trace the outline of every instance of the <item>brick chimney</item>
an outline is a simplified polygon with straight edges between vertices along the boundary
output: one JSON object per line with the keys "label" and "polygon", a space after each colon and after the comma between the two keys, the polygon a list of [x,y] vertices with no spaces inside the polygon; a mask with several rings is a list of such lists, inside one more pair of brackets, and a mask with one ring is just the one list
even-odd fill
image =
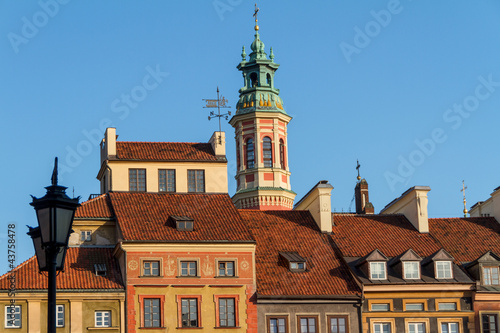
{"label": "brick chimney", "polygon": [[355,188],[356,214],[374,214],[374,208],[373,204],[369,201],[368,184],[365,179],[361,179],[356,185]]}

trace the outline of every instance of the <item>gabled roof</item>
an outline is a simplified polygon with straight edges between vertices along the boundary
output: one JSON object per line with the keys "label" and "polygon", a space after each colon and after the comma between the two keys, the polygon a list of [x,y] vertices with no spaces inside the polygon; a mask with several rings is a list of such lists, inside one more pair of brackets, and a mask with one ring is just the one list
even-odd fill
{"label": "gabled roof", "polygon": [[400,255],[411,248],[422,257],[426,257],[438,251],[441,247],[430,234],[418,232],[404,215],[367,215],[341,214],[333,213],[333,219],[332,236],[338,246],[344,257],[363,257],[377,249],[388,257],[395,257]]}
{"label": "gabled roof", "polygon": [[[112,249],[106,248],[84,248],[70,247],[67,251],[65,262],[65,271],[58,274],[57,281],[57,289],[74,289],[78,290],[95,289],[116,289],[123,290],[124,287],[122,283],[118,265],[112,254]],[[39,274],[38,265],[35,255],[15,268],[16,276],[16,290],[32,290],[47,289],[47,285],[48,279],[46,274]],[[10,283],[10,272],[0,277],[0,290],[8,290]],[[107,271],[105,276],[97,276],[95,273],[95,264],[106,265]]]}
{"label": "gabled roof", "polygon": [[416,252],[411,249],[409,249],[406,251],[398,256],[393,258],[389,263],[391,266],[401,262],[408,261],[422,261],[422,257],[419,256]]}
{"label": "gabled roof", "polygon": [[112,218],[113,216],[112,210],[110,206],[109,198],[106,193],[101,195],[96,197],[92,199],[86,201],[81,204],[77,209],[75,213],[75,218],[79,219],[90,218]]}
{"label": "gabled roof", "polygon": [[121,160],[161,161],[189,161],[212,162],[226,161],[225,156],[216,156],[210,143],[189,143],[167,142],[130,142],[118,141],[116,144],[116,159]]}
{"label": "gabled roof", "polygon": [[[322,234],[308,211],[273,211],[239,210],[240,214],[249,227],[257,242],[256,255],[257,295],[262,296],[276,296],[280,297],[289,296],[333,296],[337,295],[355,297],[360,290],[351,277],[347,267],[337,252],[330,236],[326,234]],[[307,261],[307,270],[303,272],[293,272],[280,264],[280,252],[296,252]]]}
{"label": "gabled roof", "polygon": [[[185,241],[196,242],[254,242],[253,237],[245,224],[242,220],[230,198],[227,194],[183,193],[110,192],[109,197],[114,210],[119,228],[125,241],[181,242]],[[191,217],[194,221],[194,230],[188,232],[179,230],[169,224],[165,225],[171,215]]]}
{"label": "gabled roof", "polygon": [[492,251],[496,253],[500,253],[500,224],[492,217],[476,217],[474,218],[433,218],[429,219],[429,228],[430,232],[455,259],[463,263],[474,261],[483,255],[486,251]]}

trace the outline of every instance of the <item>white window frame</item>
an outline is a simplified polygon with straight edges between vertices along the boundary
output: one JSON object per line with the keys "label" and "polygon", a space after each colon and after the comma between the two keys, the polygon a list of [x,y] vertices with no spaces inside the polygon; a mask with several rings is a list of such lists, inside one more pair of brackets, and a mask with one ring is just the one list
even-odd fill
{"label": "white window frame", "polygon": [[[420,263],[415,261],[405,261],[407,262],[403,262],[404,272],[404,278],[405,280],[416,279],[420,279]],[[415,272],[415,270],[411,270],[407,269],[407,266],[411,267],[412,266],[416,267],[416,277],[412,277]],[[411,276],[409,277],[408,278],[407,273],[411,273]]]}
{"label": "white window frame", "polygon": [[[369,262],[370,268],[370,280],[386,280],[387,278],[387,271],[386,262],[380,261]],[[380,269],[380,264],[382,264],[383,270],[382,268],[383,277],[374,277],[374,271],[376,271],[372,268],[377,265]]]}
{"label": "white window frame", "polygon": [[[457,302],[439,302],[438,305],[438,311],[457,311],[458,309],[458,307]],[[444,304],[445,305],[447,306],[450,305],[454,305],[454,308],[450,309],[452,308],[445,309],[447,308],[442,308]]]}
{"label": "white window frame", "polygon": [[[452,262],[450,261],[436,261],[435,264],[435,272],[436,279],[453,279],[453,275]],[[449,269],[450,276],[440,276],[440,271],[438,266],[442,264],[446,264]],[[442,271],[445,272],[446,272],[446,270]]]}
{"label": "white window frame", "polygon": [[[9,321],[13,321],[10,317],[11,313],[9,309],[13,307],[10,305],[6,305],[5,308],[5,327],[6,329],[10,329],[21,328],[22,326],[22,309],[20,305],[15,305],[14,308],[15,308],[14,317],[18,314],[19,314],[19,319],[14,318],[14,325],[10,326]],[[15,322],[19,320],[19,323],[16,327]]]}
{"label": "white window frame", "polygon": [[[65,306],[63,305],[56,305],[56,327],[64,327],[65,325]],[[59,324],[59,320],[62,320],[62,324]]]}
{"label": "white window frame", "polygon": [[392,326],[390,322],[377,322],[373,323],[373,332],[376,332],[376,326],[380,326],[380,330],[379,332],[383,333],[383,326],[386,325],[389,327],[389,333],[392,333]]}
{"label": "white window frame", "polygon": [[81,234],[80,240],[84,242],[91,241],[92,237],[92,231],[90,230],[83,230],[79,233]]}
{"label": "white window frame", "polygon": [[424,322],[412,322],[408,323],[408,332],[411,333],[412,333],[411,329],[409,328],[413,326],[414,327],[414,331],[412,332],[418,333],[418,326],[416,325],[423,325],[423,333],[426,333],[426,323]]}
{"label": "white window frame", "polygon": [[444,324],[448,326],[447,328],[447,332],[445,333],[450,333],[451,331],[449,325],[454,324],[458,325],[457,326],[457,332],[461,332],[461,326],[459,322],[448,321],[446,322],[442,321],[444,322],[438,322],[439,326],[439,332],[442,333],[443,333],[442,326]]}
{"label": "white window frame", "polygon": [[[111,327],[111,311],[107,310],[97,310],[99,311],[95,311],[95,327]],[[98,317],[97,319],[98,313],[103,315],[101,320],[103,322],[100,324],[98,324]],[[107,326],[105,323],[106,319],[106,318],[107,316],[108,322]]]}

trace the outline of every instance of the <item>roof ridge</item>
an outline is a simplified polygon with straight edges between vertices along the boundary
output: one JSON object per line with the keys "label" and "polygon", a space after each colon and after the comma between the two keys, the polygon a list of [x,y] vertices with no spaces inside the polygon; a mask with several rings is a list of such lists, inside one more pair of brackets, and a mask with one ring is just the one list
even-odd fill
{"label": "roof ridge", "polygon": [[81,205],[87,204],[97,200],[98,199],[102,199],[100,198],[106,197],[106,196],[108,192],[101,194],[96,197],[95,197],[91,199],[89,199],[81,203]]}
{"label": "roof ridge", "polygon": [[22,262],[13,269],[12,269],[8,271],[2,275],[0,276],[0,280],[2,280],[5,276],[9,274],[13,271],[17,271],[29,263],[30,261],[35,260],[36,256],[37,255],[35,255]]}

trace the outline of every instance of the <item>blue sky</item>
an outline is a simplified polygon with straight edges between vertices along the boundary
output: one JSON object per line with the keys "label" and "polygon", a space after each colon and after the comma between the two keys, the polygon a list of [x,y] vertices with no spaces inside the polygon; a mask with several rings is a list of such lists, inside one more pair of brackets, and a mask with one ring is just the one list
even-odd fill
{"label": "blue sky", "polygon": [[[312,2],[275,0],[258,2],[260,33],[267,52],[273,47],[276,62],[281,65],[275,78],[287,111],[293,118],[288,128],[289,160],[292,188],[300,199],[318,180],[327,179],[335,188],[332,193],[332,207],[337,211],[349,211],[356,179],[356,160],[360,159],[362,176],[369,182],[371,199],[377,212],[411,186],[429,185],[429,212],[431,217],[461,216],[462,208],[462,180],[466,181],[468,206],[487,197],[500,184],[498,140],[496,136],[500,119],[500,2],[492,0],[476,1],[330,1]],[[208,121],[202,98],[214,98],[217,85],[234,109],[243,79],[237,69],[243,44],[249,50],[253,37],[253,2],[238,0],[178,1],[94,1],[0,1],[0,89],[2,173],[4,177],[0,201],[0,247],[6,248],[7,223],[17,224],[18,264],[34,253],[25,225],[37,224],[29,195],[43,196],[49,183],[55,155],[60,159],[60,183],[68,187],[68,193],[86,199],[92,193],[98,193],[99,141],[106,126],[116,126],[119,140],[207,142],[219,124]],[[233,129],[225,122],[222,127],[227,133],[229,193],[235,192],[235,149]],[[145,90],[144,78],[152,73],[157,77]],[[7,270],[6,254],[0,257],[0,273]],[[137,100],[126,101],[133,92]]]}

